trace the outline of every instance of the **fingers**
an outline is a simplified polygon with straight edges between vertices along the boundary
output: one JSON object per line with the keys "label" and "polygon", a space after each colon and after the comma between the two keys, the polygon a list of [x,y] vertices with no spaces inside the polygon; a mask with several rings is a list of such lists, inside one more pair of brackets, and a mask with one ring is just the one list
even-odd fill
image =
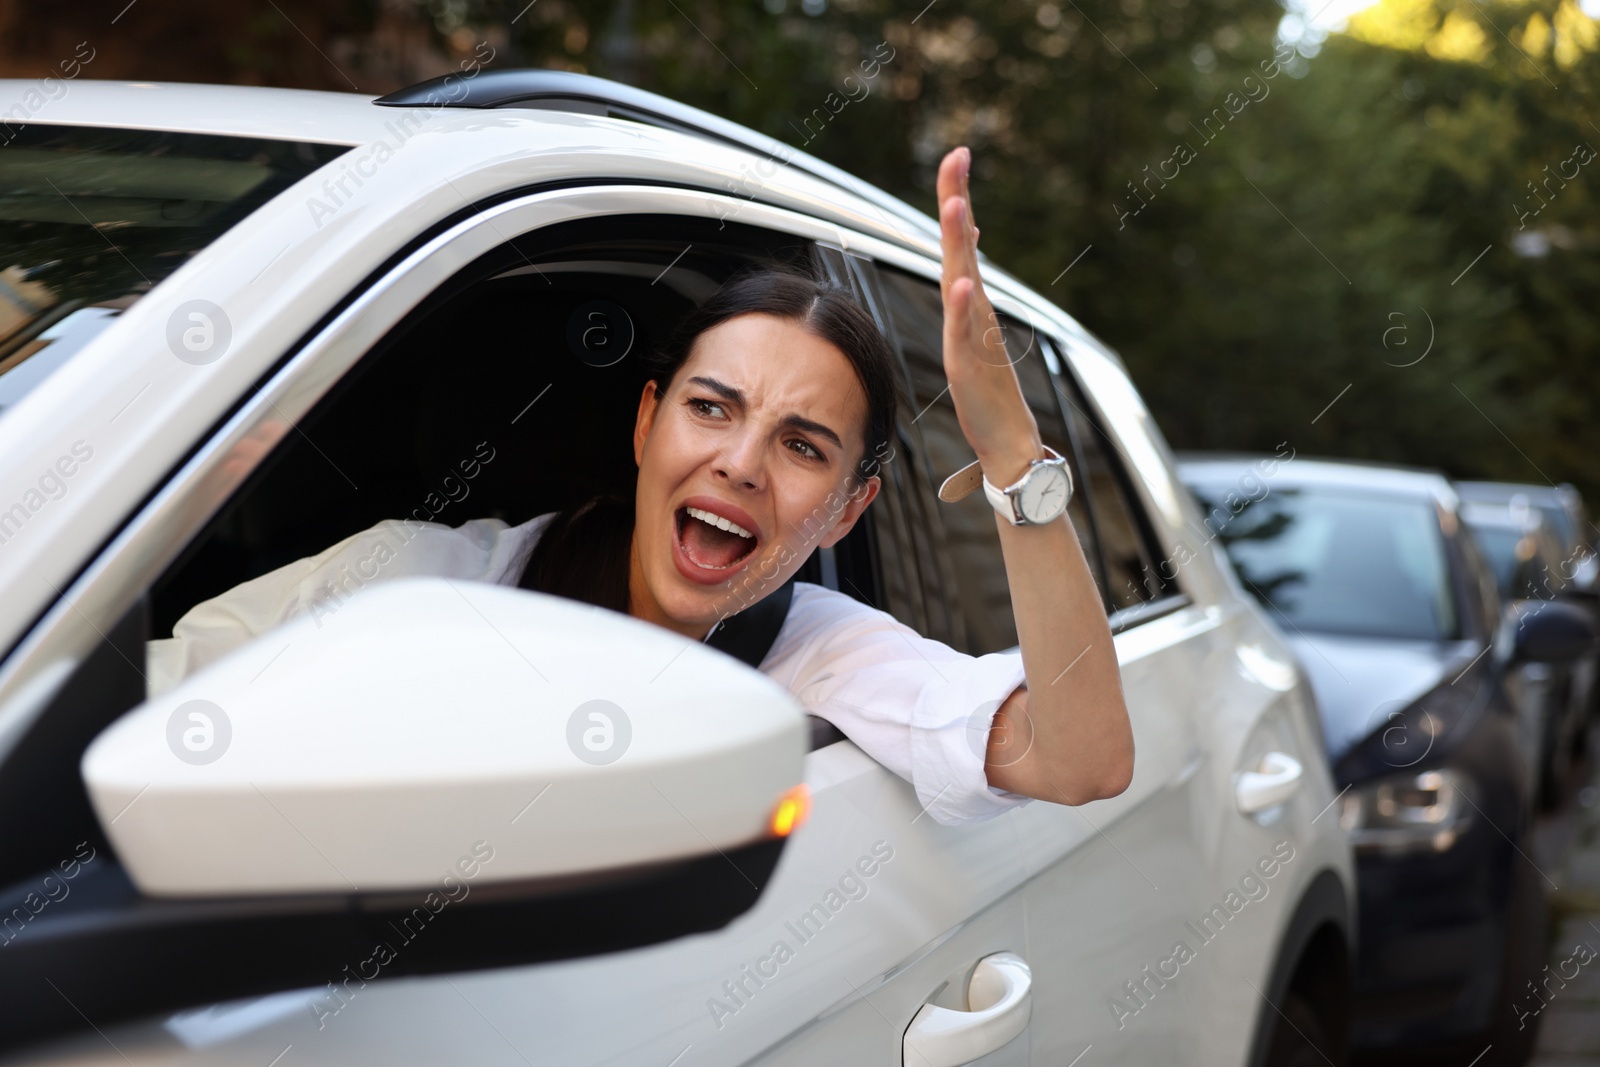
{"label": "fingers", "polygon": [[961,172],[964,168],[964,148],[947,154],[939,172],[941,247],[941,288],[948,293],[949,285],[958,277],[970,277],[976,284],[979,280],[976,246],[976,229],[972,225],[970,200],[962,186]]}
{"label": "fingers", "polygon": [[966,148],[951,149],[942,160],[938,171],[936,183],[936,196],[941,208],[950,197],[965,196],[966,184],[963,171],[967,164],[968,154]]}

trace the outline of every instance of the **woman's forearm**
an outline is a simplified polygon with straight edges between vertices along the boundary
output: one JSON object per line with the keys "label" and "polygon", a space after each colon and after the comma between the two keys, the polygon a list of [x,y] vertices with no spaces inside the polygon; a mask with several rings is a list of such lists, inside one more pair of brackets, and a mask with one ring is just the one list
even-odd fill
{"label": "woman's forearm", "polygon": [[1066,516],[1040,526],[1015,526],[996,515],[1027,684],[1002,703],[991,730],[986,768],[989,785],[1055,803],[1078,804],[1117,795],[1125,789],[1133,774],[1133,738],[1123,696],[1118,661],[1101,600],[1075,532]]}

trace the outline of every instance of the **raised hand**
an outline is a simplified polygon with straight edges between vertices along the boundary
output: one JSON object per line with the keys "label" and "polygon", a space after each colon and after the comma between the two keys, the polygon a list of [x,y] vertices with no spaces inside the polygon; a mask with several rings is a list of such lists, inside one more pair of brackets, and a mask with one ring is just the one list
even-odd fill
{"label": "raised hand", "polygon": [[[1100,597],[1073,528],[1065,518],[1038,525],[1015,526],[997,514],[996,519],[1027,683],[1007,695],[992,720],[984,770],[991,786],[1058,803],[1077,804],[1119,794],[1131,781],[1134,759],[1132,730],[1123,698],[1117,656]],[[1037,424],[1024,398],[1001,328],[982,286],[977,259],[977,238],[967,184],[972,154],[964,147],[949,152],[940,165],[937,187],[941,222],[944,365],[960,426],[992,485],[1012,485],[1042,453]]]}
{"label": "raised hand", "polygon": [[937,180],[942,252],[941,290],[944,308],[943,361],[959,423],[991,483],[1004,487],[1019,478],[1042,453],[1037,425],[1023,397],[997,317],[982,286],[977,257],[978,230],[974,224],[969,188],[970,150],[962,146],[949,152],[941,162]]}

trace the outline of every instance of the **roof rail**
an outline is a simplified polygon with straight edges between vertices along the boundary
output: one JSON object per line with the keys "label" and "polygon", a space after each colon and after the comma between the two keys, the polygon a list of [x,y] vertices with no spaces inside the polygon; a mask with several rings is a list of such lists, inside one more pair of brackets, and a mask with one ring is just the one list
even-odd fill
{"label": "roof rail", "polygon": [[619,118],[715,140],[776,159],[866,200],[913,227],[921,236],[939,239],[938,225],[917,209],[844,171],[781,142],[704,111],[640,89],[598,77],[557,70],[524,68],[484,70],[474,76],[446,75],[378,97],[373,103],[394,107],[447,107],[483,109],[507,107],[535,108]]}

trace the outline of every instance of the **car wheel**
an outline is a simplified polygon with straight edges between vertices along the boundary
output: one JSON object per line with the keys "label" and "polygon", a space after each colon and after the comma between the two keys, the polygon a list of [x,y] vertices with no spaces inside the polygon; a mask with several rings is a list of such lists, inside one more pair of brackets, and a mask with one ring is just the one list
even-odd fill
{"label": "car wheel", "polygon": [[1323,1017],[1302,993],[1291,991],[1279,1009],[1279,1016],[1269,1044],[1263,1067],[1323,1067],[1330,1062],[1327,1051],[1336,1043],[1331,1041]]}

